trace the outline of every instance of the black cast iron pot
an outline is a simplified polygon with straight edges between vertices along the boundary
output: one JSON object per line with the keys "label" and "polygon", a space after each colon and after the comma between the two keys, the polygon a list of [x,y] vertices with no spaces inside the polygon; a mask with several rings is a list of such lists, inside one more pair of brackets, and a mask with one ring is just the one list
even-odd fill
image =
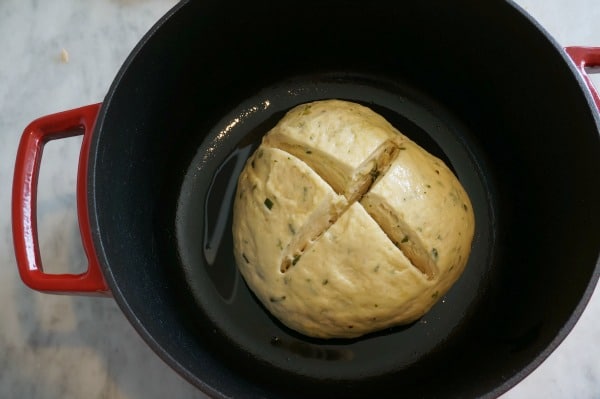
{"label": "black cast iron pot", "polygon": [[[36,290],[54,292],[112,295],[141,336],[169,365],[204,392],[217,397],[494,397],[509,389],[540,364],[568,333],[584,308],[599,278],[600,222],[600,147],[598,113],[583,76],[584,66],[600,62],[600,49],[568,49],[576,63],[537,25],[509,1],[457,1],[435,0],[406,2],[331,0],[288,2],[203,0],[178,3],[143,39],[121,69],[103,103],[41,118],[26,128],[18,154],[13,191],[13,217],[15,248],[23,281]],[[472,253],[464,274],[447,295],[419,322],[352,340],[311,340],[285,328],[259,305],[235,270],[231,245],[231,198],[241,166],[262,137],[291,106],[327,97],[365,103],[454,169],[473,201],[477,227]],[[49,140],[74,134],[85,133],[79,169],[78,205],[83,241],[91,265],[83,275],[48,275],[42,272],[35,221],[35,192],[42,146]]]}

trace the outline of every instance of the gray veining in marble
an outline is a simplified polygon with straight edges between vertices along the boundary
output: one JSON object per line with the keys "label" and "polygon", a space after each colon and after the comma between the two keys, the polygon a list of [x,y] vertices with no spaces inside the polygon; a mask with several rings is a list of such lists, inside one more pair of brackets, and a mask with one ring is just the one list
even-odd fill
{"label": "gray veining in marble", "polygon": [[[121,399],[173,397],[178,398],[201,398],[205,397],[162,362],[143,342],[111,299],[45,295],[25,288],[16,271],[10,224],[10,197],[14,159],[20,134],[29,121],[43,115],[101,101],[123,61],[145,32],[174,4],[176,0],[59,0],[47,1],[25,0],[2,0],[0,6],[0,238],[0,398],[92,398]],[[77,160],[81,138],[50,142],[44,155],[39,194],[39,221],[42,256],[47,269],[53,272],[80,271],[87,267],[81,246],[75,212],[75,185]],[[505,395],[502,399],[541,398],[600,398],[600,298],[597,292],[573,331],[554,353],[533,373]],[[600,2],[596,0],[518,0],[519,4],[536,17],[561,45],[600,45]]]}

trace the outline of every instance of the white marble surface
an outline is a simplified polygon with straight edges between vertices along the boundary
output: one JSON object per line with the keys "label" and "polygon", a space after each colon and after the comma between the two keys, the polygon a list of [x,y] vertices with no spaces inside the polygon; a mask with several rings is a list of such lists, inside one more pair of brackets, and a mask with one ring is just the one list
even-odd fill
{"label": "white marble surface", "polygon": [[[102,100],[122,62],[143,34],[174,4],[175,0],[59,0],[47,1],[25,0],[1,0],[0,6],[0,250],[0,398],[117,398],[121,399],[170,397],[201,398],[205,397],[164,364],[141,340],[111,299],[44,295],[30,290],[21,283],[15,266],[10,223],[10,195],[14,158],[19,137],[23,128],[36,117]],[[53,272],[80,271],[85,267],[85,260],[79,241],[75,215],[75,175],[80,138],[53,142],[47,146],[43,162],[39,201],[39,220],[42,255],[48,270]],[[578,324],[558,349],[533,373],[505,395],[502,399],[541,398],[600,398],[600,294],[596,292]],[[600,45],[600,2],[596,0],[518,0],[520,4],[540,21],[561,45]],[[68,52],[68,62],[61,58],[62,48]]]}

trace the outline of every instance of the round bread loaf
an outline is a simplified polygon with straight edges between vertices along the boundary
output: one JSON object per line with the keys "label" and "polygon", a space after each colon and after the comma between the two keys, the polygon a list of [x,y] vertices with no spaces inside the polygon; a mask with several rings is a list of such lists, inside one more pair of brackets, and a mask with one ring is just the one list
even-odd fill
{"label": "round bread loaf", "polygon": [[288,327],[309,336],[323,338],[351,338],[389,327],[412,322],[423,316],[460,276],[467,262],[474,233],[474,214],[468,196],[458,180],[445,164],[402,134],[377,113],[359,104],[337,100],[326,100],[301,105],[294,108],[264,137],[260,146],[249,159],[239,178],[234,206],[233,235],[235,257],[239,270],[250,288],[269,311]]}

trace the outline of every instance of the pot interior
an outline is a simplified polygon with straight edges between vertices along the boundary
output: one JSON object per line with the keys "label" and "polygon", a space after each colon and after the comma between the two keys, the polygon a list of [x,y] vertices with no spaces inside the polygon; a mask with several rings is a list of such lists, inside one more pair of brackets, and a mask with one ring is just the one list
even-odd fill
{"label": "pot interior", "polygon": [[[346,1],[304,1],[301,6],[252,2],[205,1],[178,4],[137,47],[118,75],[104,103],[90,149],[89,203],[97,253],[116,300],[146,341],[178,372],[209,394],[220,396],[420,396],[495,396],[514,385],[538,364],[571,328],[597,280],[600,229],[591,228],[600,222],[600,193],[595,183],[600,172],[598,126],[582,88],[560,50],[530,21],[509,3],[424,1],[417,4]],[[233,262],[231,232],[231,200],[240,168],[264,135],[291,106],[324,98],[340,98],[368,105],[417,142],[452,167],[471,197],[476,217],[476,237],[465,273],[446,296],[420,321],[353,340],[314,340],[291,331],[269,315],[244,284]]]}

